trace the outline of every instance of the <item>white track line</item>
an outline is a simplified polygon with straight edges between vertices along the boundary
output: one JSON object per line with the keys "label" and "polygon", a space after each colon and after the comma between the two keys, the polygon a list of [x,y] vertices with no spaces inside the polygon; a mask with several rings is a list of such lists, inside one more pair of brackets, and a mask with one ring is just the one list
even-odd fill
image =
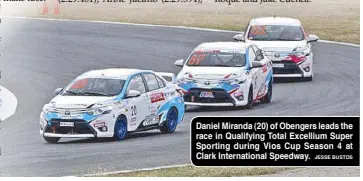
{"label": "white track line", "polygon": [[[45,18],[25,17],[5,16],[0,16],[0,18],[5,18],[24,19],[40,20],[53,21],[62,21],[77,22],[96,23],[114,24],[127,25],[141,26],[156,27],[172,28],[183,29],[195,30],[204,31],[221,32],[236,33],[240,33],[239,31],[223,30],[216,29],[202,28],[195,27],[177,26],[165,25],[149,24],[129,23],[120,22],[108,21],[103,21],[85,20],[81,20],[63,19]],[[332,44],[336,44],[355,47],[360,47],[360,45],[356,44],[342,42],[338,42],[326,40],[319,40],[319,42]]]}
{"label": "white track line", "polygon": [[[121,174],[133,172],[146,171],[156,170],[160,169],[173,168],[189,166],[193,166],[190,164],[184,164],[182,165],[173,165],[157,167],[146,168],[140,169],[126,170],[110,172],[105,172],[97,174],[93,174],[83,175],[81,176],[101,176],[113,174]],[[74,176],[66,176],[69,177],[76,177]]]}
{"label": "white track line", "polygon": [[16,110],[17,106],[17,99],[14,94],[7,89],[3,87],[0,84],[0,121],[2,121],[8,118],[14,114]]}

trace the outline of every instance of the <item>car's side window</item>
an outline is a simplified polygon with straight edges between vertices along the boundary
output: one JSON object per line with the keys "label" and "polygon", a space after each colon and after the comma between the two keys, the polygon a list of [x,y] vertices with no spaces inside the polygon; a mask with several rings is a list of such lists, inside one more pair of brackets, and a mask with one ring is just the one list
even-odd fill
{"label": "car's side window", "polygon": [[249,53],[249,58],[250,62],[255,61],[256,57],[256,55],[252,47],[251,47],[248,49]]}
{"label": "car's side window", "polygon": [[157,80],[155,75],[150,73],[145,73],[144,75],[143,73],[147,86],[148,86],[148,90],[151,91],[161,88],[159,86],[159,84]]}
{"label": "car's side window", "polygon": [[156,76],[157,80],[158,83],[160,88],[164,88],[165,87],[165,83],[160,77]]}
{"label": "car's side window", "polygon": [[142,78],[140,74],[138,75],[133,76],[129,83],[127,91],[131,90],[135,90],[141,92],[139,93],[144,93],[146,92],[145,85]]}

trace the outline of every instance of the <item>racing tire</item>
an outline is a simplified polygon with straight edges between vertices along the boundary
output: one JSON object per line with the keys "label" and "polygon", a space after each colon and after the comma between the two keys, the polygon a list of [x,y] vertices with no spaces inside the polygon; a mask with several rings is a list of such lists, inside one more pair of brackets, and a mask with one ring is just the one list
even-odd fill
{"label": "racing tire", "polygon": [[246,106],[245,107],[245,108],[250,109],[253,107],[253,89],[252,84],[249,89],[248,98],[248,102]]}
{"label": "racing tire", "polygon": [[52,144],[57,143],[59,143],[57,142],[61,139],[58,137],[47,137],[43,136],[43,138],[46,142],[50,143],[54,143]]}
{"label": "racing tire", "polygon": [[168,112],[166,117],[166,121],[165,122],[160,128],[161,133],[166,134],[172,133],[175,132],[177,126],[178,116],[178,112],[176,108],[174,107],[172,107]]}
{"label": "racing tire", "polygon": [[262,100],[262,103],[270,103],[272,100],[272,81],[270,81],[268,87],[268,92],[267,93]]}
{"label": "racing tire", "polygon": [[117,119],[116,123],[115,121],[114,134],[114,139],[118,141],[120,141],[124,139],[126,137],[127,133],[127,118],[124,116],[119,116]]}

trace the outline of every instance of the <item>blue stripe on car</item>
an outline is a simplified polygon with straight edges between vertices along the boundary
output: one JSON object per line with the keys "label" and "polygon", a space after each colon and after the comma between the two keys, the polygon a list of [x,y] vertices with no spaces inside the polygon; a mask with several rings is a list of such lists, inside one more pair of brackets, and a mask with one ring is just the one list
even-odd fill
{"label": "blue stripe on car", "polygon": [[165,120],[168,112],[170,108],[174,106],[178,111],[178,119],[177,124],[179,124],[183,119],[185,108],[184,104],[181,102],[183,102],[183,98],[178,96],[179,97],[176,97],[171,100],[170,100],[160,107],[157,113],[159,116],[162,112],[163,114],[161,118],[161,121]]}

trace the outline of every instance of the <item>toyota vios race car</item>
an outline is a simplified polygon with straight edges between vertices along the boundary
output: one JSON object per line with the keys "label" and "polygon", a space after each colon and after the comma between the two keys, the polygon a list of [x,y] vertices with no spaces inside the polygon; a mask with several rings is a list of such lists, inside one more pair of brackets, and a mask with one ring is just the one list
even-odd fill
{"label": "toyota vios race car", "polygon": [[252,43],[257,45],[264,50],[267,57],[272,61],[273,65],[274,77],[301,77],[310,82],[313,78],[313,56],[312,47],[310,43],[318,41],[318,37],[314,35],[307,35],[300,21],[296,19],[275,17],[267,17],[265,18],[259,18],[251,20],[248,26],[245,28],[245,32],[234,36],[234,40],[241,41],[248,43]]}
{"label": "toyota vios race car", "polygon": [[[106,69],[102,70],[92,70],[81,75],[64,88],[55,89],[57,96],[44,106],[40,116],[40,133],[47,142],[54,143],[58,142],[62,138],[84,138],[107,137],[113,137],[119,140],[123,140],[128,132],[140,131],[144,131],[152,129],[159,129],[163,133],[173,133],[176,129],[177,125],[183,120],[185,107],[183,99],[175,88],[175,75],[171,73],[159,73],[151,71],[132,69]],[[171,79],[171,82],[167,81],[164,77]]]}
{"label": "toyota vios race car", "polygon": [[263,51],[255,45],[251,44],[235,42],[213,42],[209,43],[204,43],[195,48],[187,60],[178,60],[173,64],[177,66],[183,67],[181,71],[177,76],[178,85],[179,87],[178,91],[182,94],[186,105],[207,106],[245,106],[248,108],[252,108],[253,103],[257,100],[267,103],[271,102],[272,96],[272,91],[273,75],[271,62],[263,55]]}

